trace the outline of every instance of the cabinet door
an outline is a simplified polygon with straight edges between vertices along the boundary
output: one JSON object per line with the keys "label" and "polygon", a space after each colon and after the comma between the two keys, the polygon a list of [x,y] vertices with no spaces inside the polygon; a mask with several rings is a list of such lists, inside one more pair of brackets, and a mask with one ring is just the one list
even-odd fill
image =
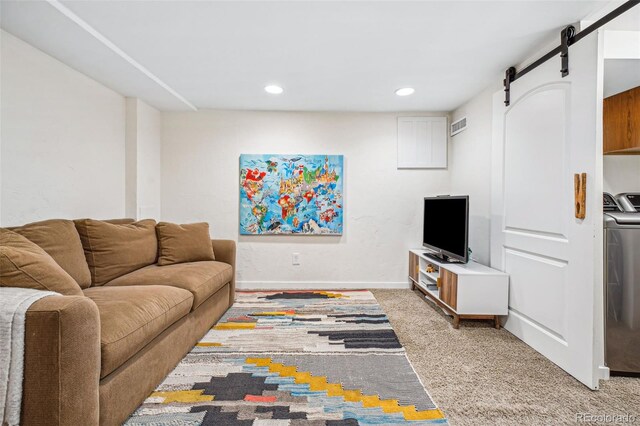
{"label": "cabinet door", "polygon": [[457,284],[458,278],[456,274],[440,267],[441,286],[440,291],[440,299],[452,308],[457,310]]}
{"label": "cabinet door", "polygon": [[409,276],[414,282],[418,283],[419,281],[419,257],[415,254],[411,252],[409,254]]}
{"label": "cabinet door", "polygon": [[603,120],[603,137],[604,153],[633,154],[640,154],[640,87],[635,88],[604,99]]}

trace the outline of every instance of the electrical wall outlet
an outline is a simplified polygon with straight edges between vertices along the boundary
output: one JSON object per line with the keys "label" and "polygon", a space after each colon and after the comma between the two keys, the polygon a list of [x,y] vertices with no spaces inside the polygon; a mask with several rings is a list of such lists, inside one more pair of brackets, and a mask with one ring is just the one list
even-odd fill
{"label": "electrical wall outlet", "polygon": [[300,265],[300,254],[298,253],[292,253],[292,265]]}

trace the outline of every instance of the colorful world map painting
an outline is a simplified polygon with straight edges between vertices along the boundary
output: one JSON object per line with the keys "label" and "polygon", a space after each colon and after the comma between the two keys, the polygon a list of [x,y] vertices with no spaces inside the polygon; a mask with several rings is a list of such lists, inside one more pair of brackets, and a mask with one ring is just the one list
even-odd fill
{"label": "colorful world map painting", "polygon": [[240,235],[280,234],[333,235],[341,235],[343,231],[343,155],[268,155],[242,154],[240,158]]}

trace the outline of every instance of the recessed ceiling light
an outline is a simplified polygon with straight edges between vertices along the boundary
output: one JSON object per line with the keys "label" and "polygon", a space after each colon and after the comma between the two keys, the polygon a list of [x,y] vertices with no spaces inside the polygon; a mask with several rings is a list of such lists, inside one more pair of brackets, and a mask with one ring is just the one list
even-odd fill
{"label": "recessed ceiling light", "polygon": [[395,93],[396,95],[401,96],[407,96],[412,95],[415,91],[415,89],[410,87],[404,87],[406,88],[401,88],[396,90]]}
{"label": "recessed ceiling light", "polygon": [[267,93],[272,94],[279,94],[283,93],[283,88],[277,85],[267,85],[264,89]]}

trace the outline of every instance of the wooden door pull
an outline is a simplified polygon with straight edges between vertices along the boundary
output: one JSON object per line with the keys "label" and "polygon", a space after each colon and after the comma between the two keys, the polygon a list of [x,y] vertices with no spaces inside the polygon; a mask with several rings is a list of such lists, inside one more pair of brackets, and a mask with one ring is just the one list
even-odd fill
{"label": "wooden door pull", "polygon": [[579,219],[584,219],[586,216],[586,195],[587,173],[583,173],[579,174],[574,174],[574,185],[575,207],[575,217]]}

